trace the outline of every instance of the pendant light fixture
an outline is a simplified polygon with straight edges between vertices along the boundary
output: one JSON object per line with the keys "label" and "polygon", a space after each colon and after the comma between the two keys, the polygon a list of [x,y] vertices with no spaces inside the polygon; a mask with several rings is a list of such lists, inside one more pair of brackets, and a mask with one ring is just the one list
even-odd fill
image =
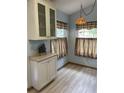
{"label": "pendant light fixture", "polygon": [[76,19],[76,23],[75,21],[76,25],[81,25],[86,24],[86,20],[85,19],[82,15],[82,5],[81,3],[80,15],[80,17]]}
{"label": "pendant light fixture", "polygon": [[95,1],[92,8],[90,12],[88,13],[85,12],[82,6],[82,3],[81,6],[80,13],[80,17],[76,19],[75,24],[80,26],[86,24],[88,22],[86,20],[82,15],[83,12],[85,16],[88,16],[91,12],[92,14],[92,10],[93,11],[95,6],[96,0]]}

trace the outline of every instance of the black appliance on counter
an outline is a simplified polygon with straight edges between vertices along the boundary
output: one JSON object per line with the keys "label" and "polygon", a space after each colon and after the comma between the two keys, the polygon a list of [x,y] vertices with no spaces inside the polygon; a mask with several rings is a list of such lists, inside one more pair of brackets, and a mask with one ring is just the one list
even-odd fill
{"label": "black appliance on counter", "polygon": [[39,46],[38,50],[39,54],[44,53],[46,53],[46,48],[44,42],[43,44]]}

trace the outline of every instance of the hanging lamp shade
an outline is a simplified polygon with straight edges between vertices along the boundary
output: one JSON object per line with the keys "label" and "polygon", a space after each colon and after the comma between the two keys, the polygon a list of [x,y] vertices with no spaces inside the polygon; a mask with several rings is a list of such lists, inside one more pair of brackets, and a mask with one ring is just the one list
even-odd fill
{"label": "hanging lamp shade", "polygon": [[75,22],[76,25],[83,25],[87,23],[85,19],[82,17],[78,18],[77,18]]}
{"label": "hanging lamp shade", "polygon": [[77,18],[75,22],[75,24],[80,26],[86,24],[86,20],[85,19],[82,15],[83,10],[82,5],[81,3],[80,15],[81,16]]}

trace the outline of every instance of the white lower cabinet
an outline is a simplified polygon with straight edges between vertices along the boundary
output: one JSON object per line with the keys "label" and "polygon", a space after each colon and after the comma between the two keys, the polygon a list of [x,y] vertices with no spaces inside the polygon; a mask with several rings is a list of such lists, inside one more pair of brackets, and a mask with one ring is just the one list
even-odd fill
{"label": "white lower cabinet", "polygon": [[39,62],[33,60],[33,62],[31,59],[31,72],[32,86],[33,87],[37,90],[39,90],[49,83],[51,81],[56,77],[57,69],[56,68],[57,56],[52,57],[48,58],[43,61],[39,61]]}

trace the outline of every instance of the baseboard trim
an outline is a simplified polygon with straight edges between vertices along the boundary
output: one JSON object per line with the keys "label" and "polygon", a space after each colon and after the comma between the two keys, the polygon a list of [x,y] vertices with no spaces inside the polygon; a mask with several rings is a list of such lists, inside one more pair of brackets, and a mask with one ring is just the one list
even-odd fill
{"label": "baseboard trim", "polygon": [[69,62],[66,62],[63,66],[57,69],[57,71],[58,71],[67,65]]}
{"label": "baseboard trim", "polygon": [[66,66],[68,64],[73,64],[78,65],[89,68],[97,70],[97,68],[84,65],[79,63],[72,62],[68,61],[70,62],[67,62]]}

